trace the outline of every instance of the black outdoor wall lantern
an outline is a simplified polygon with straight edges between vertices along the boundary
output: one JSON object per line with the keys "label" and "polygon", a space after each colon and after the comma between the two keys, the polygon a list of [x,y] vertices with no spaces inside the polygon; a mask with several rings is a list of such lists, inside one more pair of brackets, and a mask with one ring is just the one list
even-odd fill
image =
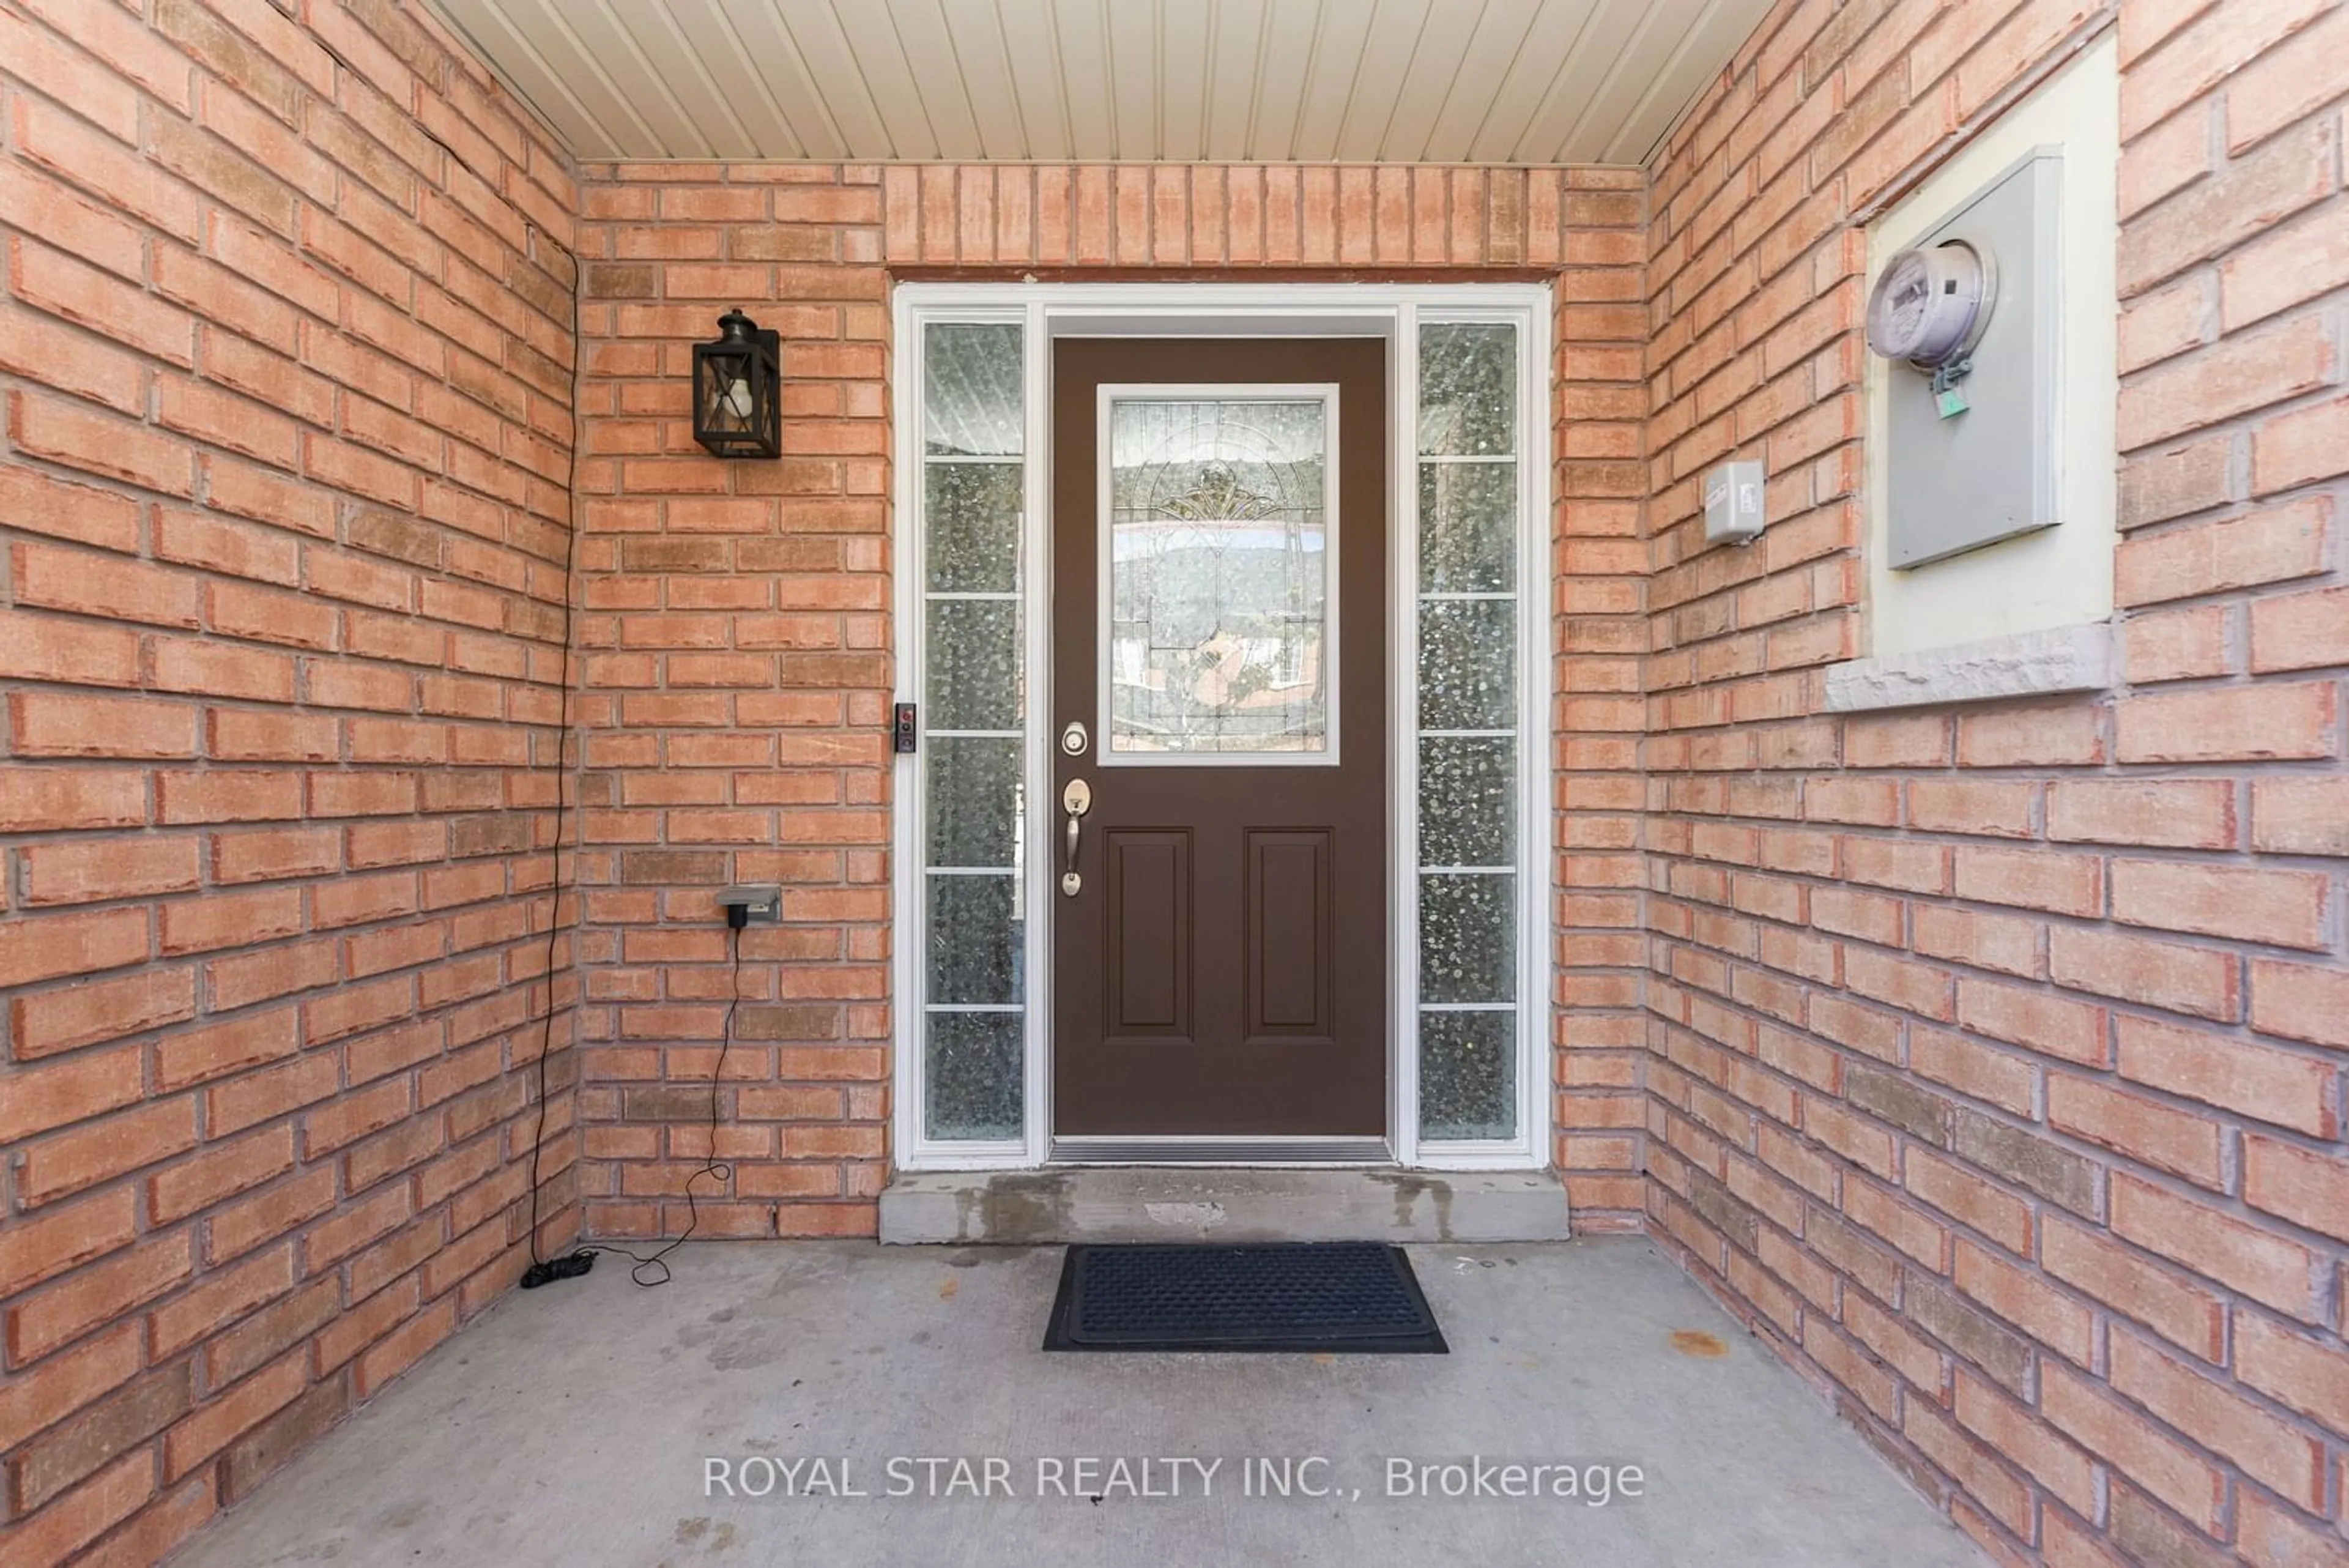
{"label": "black outdoor wall lantern", "polygon": [[719,457],[775,458],[781,456],[780,362],[779,333],[761,328],[738,307],[719,318],[719,337],[693,345],[693,432],[697,442]]}

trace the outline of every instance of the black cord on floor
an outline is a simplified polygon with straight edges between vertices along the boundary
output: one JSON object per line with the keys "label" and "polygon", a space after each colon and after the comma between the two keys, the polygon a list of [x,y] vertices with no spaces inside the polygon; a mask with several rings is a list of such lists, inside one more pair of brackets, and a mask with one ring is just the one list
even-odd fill
{"label": "black cord on floor", "polygon": [[736,905],[728,909],[732,985],[722,1029],[719,1052],[711,1071],[709,1088],[709,1144],[703,1166],[687,1177],[683,1190],[688,1205],[688,1223],[681,1233],[646,1255],[607,1242],[584,1246],[559,1259],[534,1262],[523,1277],[522,1287],[527,1289],[588,1272],[596,1255],[607,1252],[631,1261],[631,1280],[646,1289],[667,1283],[674,1277],[666,1258],[698,1230],[698,1203],[694,1183],[708,1179],[723,1186],[732,1180],[732,1163],[719,1158],[716,1146],[720,1119],[720,1096],[725,1064],[730,1049],[736,1014],[741,997],[741,931],[747,921],[748,909]]}
{"label": "black cord on floor", "polygon": [[[688,1177],[683,1189],[688,1206],[688,1223],[682,1232],[651,1253],[641,1255],[605,1243],[595,1249],[631,1259],[631,1278],[636,1283],[647,1288],[667,1282],[673,1277],[665,1258],[691,1237],[698,1227],[698,1206],[693,1185],[707,1177],[723,1186],[732,1179],[732,1164],[718,1158],[717,1143],[723,1069],[730,1048],[736,1012],[741,997],[741,933],[749,911],[737,905],[728,909],[732,978],[731,992],[724,1021],[719,1052],[710,1076],[709,1129],[709,1142],[703,1167]],[[647,1278],[647,1271],[656,1269],[658,1274]]]}

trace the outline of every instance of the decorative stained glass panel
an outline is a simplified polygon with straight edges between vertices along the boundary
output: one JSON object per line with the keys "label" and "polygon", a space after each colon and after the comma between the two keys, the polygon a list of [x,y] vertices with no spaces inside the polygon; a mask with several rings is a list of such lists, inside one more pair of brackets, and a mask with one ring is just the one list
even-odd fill
{"label": "decorative stained glass panel", "polygon": [[1329,410],[1320,400],[1120,398],[1111,400],[1106,752],[1111,755],[1328,753],[1332,739],[1334,643],[1330,617],[1334,522],[1329,507]]}

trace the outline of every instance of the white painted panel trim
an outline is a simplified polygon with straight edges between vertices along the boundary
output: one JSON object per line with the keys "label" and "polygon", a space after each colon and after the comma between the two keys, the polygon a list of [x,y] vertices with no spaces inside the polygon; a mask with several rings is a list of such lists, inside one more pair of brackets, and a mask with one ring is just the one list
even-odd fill
{"label": "white painted panel trim", "polygon": [[1421,1160],[1417,1058],[1419,904],[1418,846],[1417,623],[1418,539],[1417,427],[1419,413],[1419,301],[1409,298],[1397,303],[1389,354],[1389,567],[1386,600],[1389,664],[1387,672],[1390,888],[1388,939],[1390,1140],[1398,1164],[1415,1168]]}
{"label": "white painted panel trim", "polygon": [[[1055,763],[1050,647],[1051,472],[1052,468],[1049,319],[1043,301],[1030,298],[1022,307],[1027,468],[1021,546],[1030,569],[1021,579],[1028,595],[1022,623],[1031,699],[1026,710],[1026,798],[1048,810],[1052,803]],[[1058,896],[1056,867],[1039,836],[1029,857],[1025,929],[1028,975],[1022,1164],[1039,1168],[1049,1161],[1053,1121],[1051,1075],[1054,980],[1050,916]]]}
{"label": "white painted panel trim", "polygon": [[[1050,726],[1050,348],[1055,336],[1380,336],[1389,340],[1390,476],[1390,1148],[1400,1166],[1454,1170],[1539,1169],[1549,1166],[1552,1127],[1551,891],[1556,850],[1552,778],[1554,670],[1550,655],[1551,290],[1544,284],[1380,285],[1374,284],[903,284],[894,295],[894,607],[901,694],[923,687],[920,508],[921,337],[930,322],[1017,321],[1024,323],[1026,420],[1023,643],[1032,680],[1024,722],[1028,800],[1050,804],[1053,750]],[[1519,843],[1518,1138],[1501,1142],[1423,1144],[1417,1137],[1417,737],[1416,732],[1417,333],[1423,320],[1509,322],[1519,328]],[[923,1093],[922,775],[917,756],[895,758],[893,822],[894,1008],[893,1150],[895,1166],[906,1170],[1034,1168],[1050,1160],[1050,923],[1057,902],[1050,855],[1027,856],[1026,1128],[1021,1139],[941,1142],[926,1139]]]}

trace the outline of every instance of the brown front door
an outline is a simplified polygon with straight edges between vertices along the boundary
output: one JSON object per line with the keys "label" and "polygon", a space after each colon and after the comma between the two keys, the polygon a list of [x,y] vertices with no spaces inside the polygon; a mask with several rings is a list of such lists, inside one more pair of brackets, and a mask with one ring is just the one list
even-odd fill
{"label": "brown front door", "polygon": [[[1386,1131],[1386,349],[1380,339],[1062,339],[1054,356],[1052,703],[1055,794],[1035,814],[1061,885],[1054,901],[1054,1130],[1057,1135],[1361,1137]],[[1090,791],[1070,857],[1067,791]]]}

